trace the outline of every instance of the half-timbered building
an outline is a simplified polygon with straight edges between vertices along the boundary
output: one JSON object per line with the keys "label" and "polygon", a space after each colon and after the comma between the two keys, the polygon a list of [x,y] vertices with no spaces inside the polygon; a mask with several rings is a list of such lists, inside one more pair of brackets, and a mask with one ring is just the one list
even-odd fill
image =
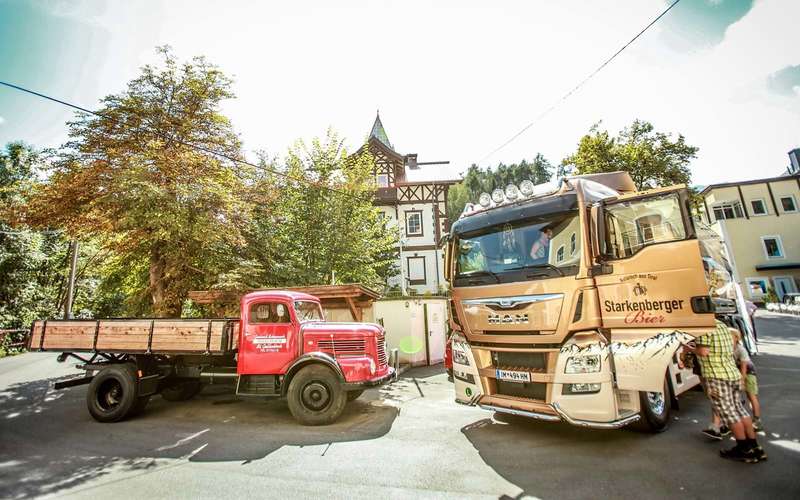
{"label": "half-timbered building", "polygon": [[364,147],[368,147],[375,160],[375,176],[378,187],[374,204],[379,207],[387,224],[399,227],[401,232],[400,253],[397,265],[400,274],[390,279],[387,285],[397,287],[405,279],[406,289],[422,293],[436,293],[445,287],[443,274],[444,252],[441,244],[443,235],[449,230],[447,214],[447,199],[449,186],[460,181],[449,177],[443,166],[449,161],[419,162],[416,154],[402,154],[397,152],[390,142],[379,116],[376,117],[367,142]]}

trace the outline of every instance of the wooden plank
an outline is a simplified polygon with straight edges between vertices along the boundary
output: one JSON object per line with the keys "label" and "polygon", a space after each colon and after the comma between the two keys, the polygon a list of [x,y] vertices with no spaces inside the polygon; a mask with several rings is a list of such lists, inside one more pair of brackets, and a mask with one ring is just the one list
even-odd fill
{"label": "wooden plank", "polygon": [[57,348],[62,349],[91,350],[94,337],[94,323],[88,322],[84,322],[76,323],[68,321],[48,320],[44,341],[41,345],[43,349]]}
{"label": "wooden plank", "polygon": [[360,322],[362,318],[361,309],[357,308],[352,298],[347,297],[347,303],[354,321]]}

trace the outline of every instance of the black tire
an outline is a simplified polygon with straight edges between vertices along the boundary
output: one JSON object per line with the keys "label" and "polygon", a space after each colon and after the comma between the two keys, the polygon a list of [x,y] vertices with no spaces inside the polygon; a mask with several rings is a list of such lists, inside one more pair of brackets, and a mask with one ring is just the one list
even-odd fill
{"label": "black tire", "polygon": [[172,402],[184,401],[192,398],[198,394],[202,389],[202,384],[198,381],[191,380],[189,381],[182,382],[163,388],[160,393],[163,399]]}
{"label": "black tire", "polygon": [[668,428],[672,396],[667,378],[665,376],[663,393],[657,393],[639,392],[640,406],[640,419],[635,423],[634,428],[645,432],[656,433],[662,432]]}
{"label": "black tire", "polygon": [[101,370],[91,381],[87,393],[87,409],[94,419],[100,422],[117,422],[131,415],[140,399],[138,395],[138,379],[135,367],[129,364],[115,364]]}
{"label": "black tire", "polygon": [[344,390],[338,376],[329,368],[320,364],[312,364],[304,367],[292,378],[287,392],[288,408],[296,420],[303,425],[315,426],[333,423],[341,415],[347,401],[347,394]]}
{"label": "black tire", "polygon": [[359,398],[364,392],[364,390],[356,390],[352,391],[348,391],[347,394],[347,402],[351,402]]}

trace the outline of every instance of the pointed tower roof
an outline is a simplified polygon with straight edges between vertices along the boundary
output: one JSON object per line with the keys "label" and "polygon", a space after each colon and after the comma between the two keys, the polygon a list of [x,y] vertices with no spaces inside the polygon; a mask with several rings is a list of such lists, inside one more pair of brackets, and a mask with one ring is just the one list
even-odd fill
{"label": "pointed tower roof", "polygon": [[393,149],[393,147],[389,141],[388,137],[382,123],[378,112],[370,133],[370,138],[374,137],[379,141],[391,149]]}

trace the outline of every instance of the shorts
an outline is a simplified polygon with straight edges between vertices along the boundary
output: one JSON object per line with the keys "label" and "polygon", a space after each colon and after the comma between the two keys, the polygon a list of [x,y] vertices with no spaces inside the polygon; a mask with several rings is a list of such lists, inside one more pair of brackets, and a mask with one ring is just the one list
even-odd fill
{"label": "shorts", "polygon": [[745,381],[745,390],[748,395],[758,395],[758,385],[756,375],[752,374],[747,374]]}
{"label": "shorts", "polygon": [[744,418],[751,417],[742,401],[742,397],[739,380],[734,381],[710,378],[706,380],[707,393],[714,411],[729,428],[734,424]]}

